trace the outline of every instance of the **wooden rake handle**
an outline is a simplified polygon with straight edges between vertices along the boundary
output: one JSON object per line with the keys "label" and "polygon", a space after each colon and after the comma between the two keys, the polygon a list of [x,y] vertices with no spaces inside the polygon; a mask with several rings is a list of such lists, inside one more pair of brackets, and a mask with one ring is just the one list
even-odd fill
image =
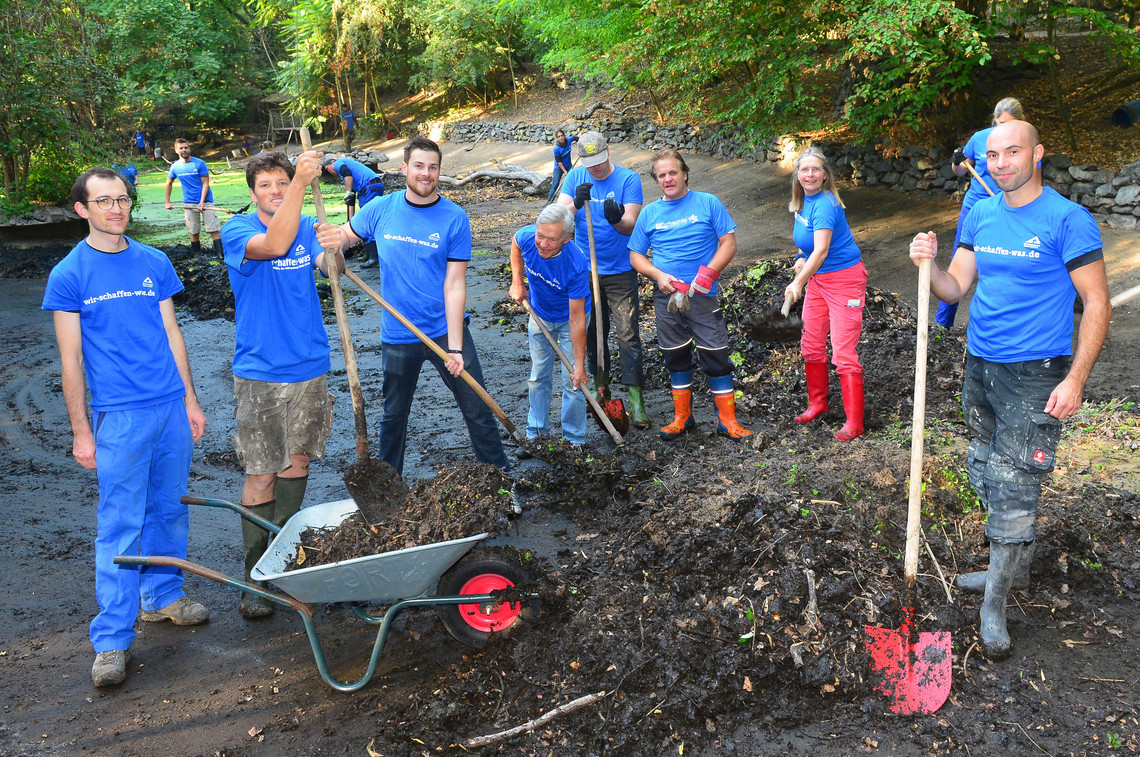
{"label": "wooden rake handle", "polygon": [[[370,458],[366,416],[362,388],[360,381],[354,347],[348,322],[343,292],[340,281],[339,263],[334,249],[331,262],[326,262],[340,339],[346,364],[346,371],[353,405],[357,453],[359,462],[367,462]],[[320,186],[320,176],[312,181],[311,187],[318,221],[323,224],[328,222]],[[300,132],[302,147],[306,152],[312,150],[311,136],[307,127],[301,127]]]}
{"label": "wooden rake handle", "polygon": [[[521,304],[534,320],[549,343],[567,370],[573,373],[574,366],[547,328],[540,317],[534,312],[528,301],[524,299]],[[623,438],[613,425],[595,398],[588,392],[583,389],[579,388],[595,411],[597,417],[601,422],[603,426],[617,444],[623,443]]]}

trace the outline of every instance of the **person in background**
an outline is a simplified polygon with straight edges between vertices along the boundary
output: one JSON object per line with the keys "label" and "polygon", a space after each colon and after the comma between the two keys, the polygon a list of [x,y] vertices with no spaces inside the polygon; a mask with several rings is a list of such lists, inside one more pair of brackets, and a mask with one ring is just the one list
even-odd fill
{"label": "person in background", "polygon": [[262,142],[260,146],[260,150],[259,154],[263,154],[274,151],[275,147],[274,142],[267,140]]}
{"label": "person in background", "polygon": [[125,181],[132,192],[137,188],[137,183],[138,169],[130,160],[123,155],[119,156],[125,161],[125,165],[121,164],[115,164],[111,166]]}
{"label": "person in background", "polygon": [[784,294],[796,302],[803,295],[801,352],[804,358],[809,403],[806,410],[794,419],[799,424],[811,422],[828,410],[829,375],[827,363],[827,342],[830,334],[833,362],[839,375],[846,421],[834,437],[841,441],[850,441],[864,434],[864,384],[857,349],[861,335],[866,293],[867,272],[849,227],[830,164],[818,148],[809,147],[799,155],[792,179],[792,197],[788,208],[794,214],[793,241],[797,249],[793,279]]}
{"label": "person in background", "polygon": [[572,146],[577,138],[572,136],[568,139],[564,129],[557,129],[555,136],[555,144],[553,149],[554,161],[551,189],[547,200],[548,204],[554,202],[558,195],[561,187],[562,177],[571,170],[571,154]]}
{"label": "person in background", "polygon": [[[960,575],[956,583],[965,590],[985,592],[979,618],[979,649],[987,658],[1001,660],[1013,652],[1006,622],[1006,602],[1011,587],[1027,584],[1036,532],[1037,509],[1045,476],[1053,470],[1063,421],[1081,408],[1084,387],[1104,343],[1112,314],[1099,227],[1089,211],[1043,185],[1038,165],[1045,153],[1035,126],[1017,119],[997,125],[987,137],[986,156],[989,172],[1003,193],[978,201],[963,225],[959,246],[945,271],[934,262],[939,248],[934,232],[916,234],[908,254],[916,265],[931,259],[931,291],[946,302],[958,302],[978,282],[970,303],[962,407],[971,438],[967,459],[968,480],[987,511],[986,535],[990,545],[987,571]],[[1075,354],[1073,350],[1073,305],[1079,295],[1083,307]]]}
{"label": "person in background", "polygon": [[[233,363],[236,431],[234,445],[246,473],[240,504],[281,527],[300,510],[307,487],[310,460],[324,456],[326,439],[331,434],[332,402],[326,381],[330,365],[330,349],[312,267],[326,273],[330,264],[344,265],[339,253],[342,237],[339,227],[300,214],[307,187],[321,173],[320,153],[308,152],[298,156],[296,170],[283,153],[271,152],[251,158],[246,168],[246,182],[257,213],[236,216],[223,228],[225,259],[234,296],[236,345]],[[246,581],[268,546],[269,534],[262,528],[242,520]],[[261,618],[274,612],[274,604],[259,596],[243,592],[239,612],[244,618]]]}
{"label": "person in background", "polygon": [[144,156],[146,153],[146,133],[141,128],[136,131],[134,137],[135,145],[138,156]]}
{"label": "person in background", "polygon": [[[363,163],[347,157],[336,159],[325,157],[326,170],[343,184],[346,190],[343,198],[346,205],[347,216],[350,221],[355,214],[357,203],[362,208],[373,200],[383,195],[384,189],[382,177]],[[375,241],[371,240],[365,244],[365,260],[361,267],[366,269],[378,265],[378,259]]]}
{"label": "person in background", "polygon": [[[587,384],[585,368],[586,322],[590,287],[588,272],[577,244],[569,239],[573,231],[573,213],[561,204],[553,203],[546,206],[538,215],[536,224],[523,227],[514,236],[510,253],[512,280],[509,294],[517,302],[528,302],[535,313],[528,319],[528,338],[531,355],[531,371],[528,384],[530,406],[526,434],[530,438],[549,434],[549,416],[554,365],[561,362],[535,320],[539,317],[565,354],[572,357],[573,372],[562,366],[562,399],[561,426],[563,438],[572,445],[584,444],[586,432],[586,399],[579,389]],[[517,456],[524,459],[531,454],[521,447]]]}
{"label": "person in background", "polygon": [[[1024,120],[1024,111],[1019,101],[1011,96],[999,101],[994,109],[992,125],[975,133],[962,149],[955,150],[952,159],[953,170],[958,177],[966,175],[968,167],[973,167],[978,176],[970,181],[959,213],[951,255],[957,250],[964,222],[973,206],[980,200],[1001,192],[988,171],[986,156],[986,141],[995,126],[1013,120]],[[954,326],[958,304],[940,301],[935,316],[935,322],[946,329]]]}
{"label": "person in background", "polygon": [[352,144],[355,138],[355,129],[356,125],[354,112],[346,102],[341,105],[341,118],[343,125],[345,150],[349,152],[352,148]]}
{"label": "person in background", "polygon": [[736,254],[735,223],[717,196],[688,189],[689,168],[677,150],[666,149],[654,154],[652,173],[665,196],[645,207],[638,217],[629,244],[631,263],[636,271],[655,282],[654,308],[659,344],[670,375],[675,416],[660,432],[662,438],[673,439],[696,427],[691,411],[691,390],[694,347],[709,384],[718,413],[717,433],[737,441],[753,435],[739,424],[736,417],[733,366],[729,356],[729,337],[717,296],[717,279]]}
{"label": "person in background", "polygon": [[191,239],[191,252],[196,255],[201,251],[200,232],[203,228],[212,237],[214,254],[219,258],[223,258],[221,238],[221,223],[213,206],[213,194],[210,184],[209,168],[203,160],[192,156],[189,142],[183,138],[177,138],[174,145],[180,159],[170,165],[165,190],[165,209],[172,209],[171,192],[175,178],[179,181],[183,197],[184,220]]}
{"label": "person in background", "polygon": [[137,618],[149,623],[170,620],[177,625],[197,625],[209,619],[208,609],[185,596],[180,569],[115,565],[114,557],[124,554],[186,558],[189,517],[181,498],[186,495],[194,442],[203,436],[206,421],[195,392],[185,344],[171,297],[184,289],[167,255],[126,237],[133,197],[122,178],[110,168],[94,167],[79,175],[71,191],[76,212],[88,222],[89,234],[50,272],[41,308],[52,311],[61,364],[63,394],[73,434],[72,455],[82,467],[96,471],[98,483],[97,532],[95,540],[95,591],[99,609],[90,626],[90,638],[96,654],[91,673],[95,687],[115,686],[125,680]]}
{"label": "person in background", "polygon": [[[594,233],[601,302],[593,302],[591,321],[587,327],[587,358],[598,392],[609,386],[609,359],[608,336],[612,319],[618,343],[623,382],[628,390],[631,423],[638,428],[646,428],[650,425],[642,393],[644,374],[639,327],[638,277],[630,262],[629,237],[643,205],[643,193],[640,178],[632,170],[612,164],[606,138],[598,132],[587,132],[578,139],[578,165],[567,174],[557,202],[576,211],[575,238],[589,261],[588,232],[584,206],[589,202]],[[602,343],[598,344],[595,318],[602,318]]]}

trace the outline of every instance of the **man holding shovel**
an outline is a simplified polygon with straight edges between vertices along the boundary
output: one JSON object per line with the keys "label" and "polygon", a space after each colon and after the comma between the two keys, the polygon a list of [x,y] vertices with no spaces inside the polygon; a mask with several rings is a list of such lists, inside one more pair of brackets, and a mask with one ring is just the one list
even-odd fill
{"label": "man holding shovel", "polygon": [[[528,386],[530,405],[527,428],[528,439],[549,433],[548,420],[551,401],[552,368],[558,358],[535,320],[539,317],[564,352],[573,355],[573,373],[562,367],[562,406],[561,423],[563,438],[574,446],[584,444],[586,429],[586,399],[579,390],[587,381],[585,369],[586,321],[590,283],[583,257],[570,237],[573,230],[573,212],[557,203],[546,206],[539,214],[535,224],[520,229],[512,240],[511,257],[512,282],[509,294],[517,302],[528,301],[534,313],[527,322],[532,365]],[[524,458],[530,455],[520,448],[519,456]],[[524,270],[529,287],[523,281]]]}
{"label": "man holding shovel", "polygon": [[[1004,194],[979,200],[962,226],[960,244],[947,270],[931,266],[931,291],[946,303],[957,303],[978,279],[978,288],[970,304],[966,372],[961,401],[972,438],[968,454],[968,479],[988,512],[986,534],[990,544],[990,562],[986,573],[959,576],[958,586],[984,592],[979,631],[981,653],[992,659],[1003,659],[1013,651],[1006,626],[1006,600],[1011,586],[1027,581],[1035,534],[1037,507],[1044,477],[1053,470],[1062,421],[1080,408],[1084,386],[1104,342],[1111,314],[1100,233],[1089,211],[1043,186],[1036,166],[1045,154],[1036,129],[1025,121],[1013,120],[996,126],[987,139],[986,156],[990,174]],[[933,233],[919,233],[910,244],[910,257],[916,263],[937,255],[937,239]],[[1075,355],[1072,349],[1073,305],[1076,295],[1084,305]]]}
{"label": "man holding shovel", "polygon": [[[606,138],[598,132],[587,132],[577,140],[579,165],[568,172],[557,202],[576,211],[575,238],[580,248],[588,254],[589,229],[585,207],[589,202],[596,252],[598,281],[601,301],[594,303],[593,315],[587,329],[587,353],[590,371],[595,375],[595,386],[604,395],[609,382],[608,367],[608,335],[611,318],[616,332],[622,368],[622,379],[627,388],[630,402],[630,421],[639,428],[647,428],[649,423],[642,394],[643,366],[639,328],[638,280],[629,260],[629,239],[643,204],[643,193],[640,179],[634,171],[611,163]],[[601,318],[601,345],[596,333],[594,318]]]}
{"label": "man holding shovel", "polygon": [[[234,447],[246,472],[240,503],[271,522],[281,526],[301,508],[307,485],[310,460],[324,456],[326,438],[331,434],[331,398],[326,385],[331,353],[312,270],[314,264],[325,274],[330,263],[323,249],[337,250],[334,264],[344,266],[340,250],[343,235],[339,227],[300,214],[307,187],[321,174],[319,153],[307,152],[298,156],[296,170],[282,152],[270,152],[251,157],[245,173],[256,214],[236,216],[223,230],[225,259],[235,299],[236,348],[233,362],[236,430]],[[263,528],[242,520],[246,580],[268,545],[268,534]],[[260,597],[243,592],[239,612],[246,619],[271,615],[275,605]]]}
{"label": "man holding shovel", "polygon": [[384,299],[452,358],[446,362],[396,319],[382,314],[381,329],[384,408],[380,425],[380,457],[402,474],[409,411],[424,360],[433,365],[455,397],[467,428],[477,460],[505,469],[509,468],[494,415],[477,393],[459,377],[464,370],[483,386],[481,367],[465,317],[466,292],[465,275],[472,251],[470,224],[466,211],[437,193],[442,153],[435,142],[416,136],[406,145],[401,170],[406,176],[406,191],[391,193],[367,204],[343,227],[345,246],[376,240]]}
{"label": "man holding shovel", "polygon": [[183,138],[177,138],[174,147],[180,159],[171,163],[165,188],[165,209],[172,209],[171,192],[175,178],[180,182],[183,198],[185,224],[191,238],[191,252],[196,255],[201,251],[200,232],[203,228],[213,238],[213,250],[217,257],[222,257],[221,224],[213,206],[213,194],[210,185],[210,173],[207,164],[199,158],[192,156],[189,142]]}
{"label": "man holding shovel", "polygon": [[[374,199],[383,195],[384,189],[382,177],[359,161],[347,157],[338,159],[325,158],[327,171],[345,186],[344,200],[346,207],[347,218],[351,221],[356,211],[357,203],[362,208]],[[361,268],[375,267],[378,263],[375,241],[365,244],[365,260]]]}

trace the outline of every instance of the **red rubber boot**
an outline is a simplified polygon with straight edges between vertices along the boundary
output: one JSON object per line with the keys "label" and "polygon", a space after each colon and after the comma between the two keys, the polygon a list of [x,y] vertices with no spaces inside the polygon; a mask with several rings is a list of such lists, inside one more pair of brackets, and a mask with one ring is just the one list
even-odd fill
{"label": "red rubber boot", "polygon": [[837,440],[844,441],[850,441],[864,434],[864,389],[863,374],[857,374],[841,374],[840,378],[846,422],[839,432],[834,435]]}
{"label": "red rubber boot", "polygon": [[810,422],[829,409],[828,401],[829,379],[827,362],[809,362],[804,364],[808,393],[808,406],[806,410],[794,418],[795,422],[802,424]]}

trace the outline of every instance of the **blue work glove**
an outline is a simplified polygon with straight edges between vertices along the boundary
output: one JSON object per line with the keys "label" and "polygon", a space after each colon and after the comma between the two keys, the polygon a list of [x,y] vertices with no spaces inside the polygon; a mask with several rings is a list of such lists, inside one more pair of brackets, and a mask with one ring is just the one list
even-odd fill
{"label": "blue work glove", "polygon": [[[707,266],[701,265],[698,272],[691,285],[692,290],[703,295],[708,295],[712,287],[721,273]],[[695,292],[690,292],[691,297]]]}
{"label": "blue work glove", "polygon": [[615,226],[621,222],[625,208],[624,204],[619,203],[613,199],[606,199],[603,206],[603,213],[606,221]]}
{"label": "blue work glove", "polygon": [[591,197],[592,183],[584,183],[577,186],[574,195],[574,205],[576,210],[581,209],[585,204],[589,202]]}

